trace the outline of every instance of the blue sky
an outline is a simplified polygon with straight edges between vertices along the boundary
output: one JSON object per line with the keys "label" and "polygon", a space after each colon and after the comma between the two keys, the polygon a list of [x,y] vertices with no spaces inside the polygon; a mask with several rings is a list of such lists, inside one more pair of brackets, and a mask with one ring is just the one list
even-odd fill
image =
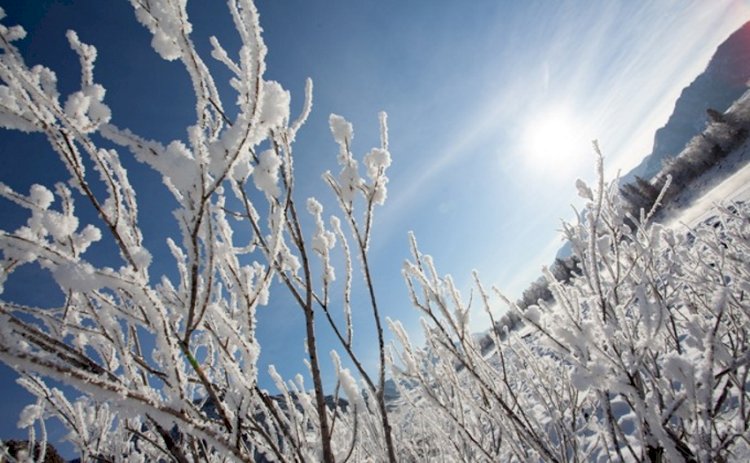
{"label": "blue sky", "polygon": [[[608,175],[634,167],[651,149],[654,131],[665,123],[681,90],[704,68],[717,45],[750,18],[748,1],[464,1],[257,1],[269,51],[267,78],[280,81],[292,94],[293,114],[301,107],[305,77],[311,77],[315,85],[312,117],[300,133],[295,149],[300,201],[313,194],[327,205],[333,204],[319,176],[326,169],[334,170],[337,148],[326,125],[329,113],[342,114],[355,125],[354,152],[360,156],[378,143],[378,110],[388,111],[393,163],[387,204],[377,211],[372,250],[375,283],[385,315],[402,320],[417,336],[418,324],[400,276],[401,265],[408,256],[407,231],[414,230],[423,251],[433,255],[440,271],[452,274],[467,296],[471,271],[476,268],[484,280],[515,298],[551,259],[560,245],[556,231],[575,200],[575,178],[592,179],[593,168],[590,140],[598,139],[605,154]],[[163,62],[151,51],[148,32],[136,23],[128,2],[95,0],[39,1],[0,1],[8,16],[3,24],[22,24],[30,35],[21,45],[29,64],[44,63],[58,73],[63,94],[73,89],[78,79],[77,59],[64,40],[65,29],[76,29],[82,41],[95,45],[99,52],[94,78],[108,89],[106,100],[117,124],[163,142],[185,137],[184,129],[194,114],[189,83],[180,64]],[[286,378],[303,369],[302,319],[298,309],[282,300],[260,311],[259,335],[263,346],[262,363],[275,363]],[[0,137],[0,180],[26,192],[32,183],[50,183],[62,174],[43,141],[3,131]],[[142,198],[141,215],[147,242],[158,252],[155,268],[166,272],[172,261],[158,258],[164,231],[173,230],[167,197],[159,179],[132,161],[129,167]],[[194,39],[209,62],[208,35],[217,35],[230,51],[237,43],[223,1],[199,0],[188,6],[195,28]],[[21,405],[9,371],[3,367],[0,389],[8,393],[0,438],[7,437]],[[15,289],[3,295],[36,300],[54,299],[33,283],[44,276],[30,271],[16,278]],[[375,355],[366,312],[356,312],[359,351],[373,366]],[[16,218],[7,203],[1,205],[4,229]],[[477,331],[486,328],[486,320],[478,314],[473,319]],[[330,333],[321,328],[324,352],[330,348]]]}

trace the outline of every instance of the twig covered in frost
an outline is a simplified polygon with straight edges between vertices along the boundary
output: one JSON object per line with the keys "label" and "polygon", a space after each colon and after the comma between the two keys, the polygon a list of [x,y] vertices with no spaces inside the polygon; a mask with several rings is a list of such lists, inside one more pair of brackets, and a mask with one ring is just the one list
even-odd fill
{"label": "twig covered in frost", "polygon": [[[25,226],[0,232],[1,286],[17,268],[35,261],[51,273],[67,297],[61,307],[28,307],[4,300],[0,306],[0,358],[27,376],[24,384],[69,430],[83,457],[128,461],[173,459],[177,461],[233,459],[252,462],[259,455],[278,460],[330,462],[372,452],[396,460],[383,397],[385,363],[382,329],[377,325],[382,353],[378,386],[360,369],[378,403],[377,421],[365,419],[373,404],[362,398],[352,414],[328,408],[316,342],[316,303],[329,310],[329,293],[336,274],[329,255],[338,240],[350,254],[337,218],[332,232],[325,228],[320,203],[312,198],[308,204],[318,231],[309,239],[296,208],[291,145],[312,107],[312,82],[307,80],[303,112],[290,123],[290,95],[279,83],[264,79],[266,50],[255,5],[249,0],[230,0],[226,3],[242,44],[234,57],[212,36],[212,56],[231,73],[230,87],[236,92],[237,116],[229,117],[209,66],[195,49],[185,0],[131,0],[137,20],[151,32],[153,49],[164,59],[181,61],[191,81],[195,98],[195,122],[186,129],[187,141],[154,142],[110,122],[111,112],[104,102],[105,89],[94,80],[96,49],[69,31],[68,38],[81,63],[81,88],[65,98],[58,93],[54,71],[42,66],[28,67],[13,43],[24,36],[23,28],[0,26],[0,124],[6,129],[43,132],[67,169],[77,195],[61,183],[53,191],[36,184],[27,195],[0,184],[0,195],[30,212]],[[276,381],[284,404],[257,386],[259,346],[255,335],[257,306],[268,304],[273,277],[279,277],[305,314],[307,358],[314,389],[306,391],[302,382]],[[117,151],[100,147],[95,134],[131,152],[135,159],[157,172],[179,206],[173,211],[181,235],[167,239],[176,267],[176,281],[163,276],[155,285],[149,273],[152,255],[143,247],[135,193]],[[347,179],[346,188],[336,190],[350,224],[355,210],[351,193],[361,194],[366,198],[365,229],[351,229],[365,268],[374,206],[384,203],[389,159],[384,113],[381,117],[381,146],[365,157],[370,182]],[[112,239],[119,248],[121,261],[107,267],[91,264],[86,255],[92,242]],[[350,300],[353,268],[349,256],[345,268],[346,351],[353,356]],[[74,406],[60,391],[48,388],[40,377],[54,378],[74,387],[88,398]],[[74,207],[78,195],[91,202],[99,216],[99,224],[82,224]],[[80,417],[101,415],[106,442],[92,442]],[[247,219],[251,241],[239,243],[230,217]],[[359,393],[340,364],[336,369],[350,401]],[[317,254],[323,261],[322,282],[316,283],[311,259]],[[363,450],[360,436],[366,434],[384,442]],[[374,314],[379,323],[370,274],[366,273]],[[243,208],[240,214],[227,205],[236,199]],[[381,424],[364,433],[360,423]]]}

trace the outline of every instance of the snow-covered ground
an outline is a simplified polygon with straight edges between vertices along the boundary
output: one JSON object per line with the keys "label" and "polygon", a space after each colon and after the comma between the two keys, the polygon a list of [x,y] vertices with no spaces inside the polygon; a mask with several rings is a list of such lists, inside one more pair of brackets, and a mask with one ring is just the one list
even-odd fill
{"label": "snow-covered ground", "polygon": [[[682,192],[675,202],[678,206],[671,209],[664,221],[664,225],[675,228],[681,225],[693,227],[715,214],[711,211],[715,205],[731,201],[750,201],[750,162],[750,142],[745,142],[727,159],[705,176],[697,180],[697,185],[691,186],[691,190],[696,190],[700,196],[696,197],[696,191]],[[738,166],[737,171],[718,183],[713,180],[720,174],[722,169],[736,168]],[[700,194],[706,187],[711,188],[704,193]]]}

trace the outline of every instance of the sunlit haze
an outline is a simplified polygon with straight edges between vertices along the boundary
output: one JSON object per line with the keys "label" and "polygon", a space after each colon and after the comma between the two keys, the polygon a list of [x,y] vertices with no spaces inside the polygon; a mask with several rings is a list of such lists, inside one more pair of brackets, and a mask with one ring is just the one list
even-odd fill
{"label": "sunlit haze", "polygon": [[576,117],[575,113],[563,106],[541,109],[535,118],[530,119],[523,131],[523,143],[519,147],[532,175],[537,175],[541,177],[548,175],[555,177],[568,176],[580,169],[582,162],[590,166],[590,156],[586,156],[590,142],[585,135],[585,131]]}

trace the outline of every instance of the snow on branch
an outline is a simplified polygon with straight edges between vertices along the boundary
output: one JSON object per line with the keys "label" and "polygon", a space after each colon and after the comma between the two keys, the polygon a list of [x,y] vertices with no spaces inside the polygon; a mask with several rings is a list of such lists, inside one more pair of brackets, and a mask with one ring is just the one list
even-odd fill
{"label": "snow on branch", "polygon": [[[0,230],[0,360],[18,371],[20,384],[36,398],[20,415],[18,425],[28,430],[32,447],[46,438],[46,419],[57,418],[84,460],[131,461],[516,461],[563,462],[606,461],[741,461],[750,458],[750,350],[749,346],[750,206],[740,203],[721,208],[714,219],[685,234],[653,223],[653,207],[634,218],[615,185],[604,182],[601,154],[596,146],[598,181],[593,189],[580,180],[575,186],[587,205],[574,222],[562,225],[575,255],[563,269],[545,269],[542,281],[551,298],[536,298],[522,307],[512,303],[506,320],[493,318],[508,301],[496,287],[488,291],[475,273],[475,289],[467,299],[411,237],[411,257],[402,268],[411,303],[421,316],[424,342],[417,346],[400,321],[386,320],[396,341],[388,347],[370,257],[375,210],[385,203],[391,159],[386,114],[379,114],[380,144],[359,158],[352,150],[353,127],[343,116],[330,115],[329,128],[338,148],[339,173],[322,175],[340,209],[328,218],[319,199],[307,199],[302,210],[294,188],[293,141],[312,109],[312,82],[307,80],[302,114],[290,117],[291,95],[280,83],[264,79],[266,54],[257,9],[251,0],[227,0],[229,12],[241,43],[238,50],[228,50],[211,37],[212,57],[229,71],[237,111],[225,111],[214,77],[194,46],[185,0],[131,0],[137,20],[152,34],[152,48],[165,60],[180,60],[192,84],[197,117],[186,129],[186,140],[151,140],[113,123],[104,88],[94,80],[96,49],[70,31],[66,36],[81,65],[80,89],[61,96],[54,71],[41,65],[28,66],[13,43],[26,36],[22,27],[0,25],[0,125],[3,129],[43,133],[69,177],[56,185],[34,184],[27,193],[0,183],[0,197],[28,217],[20,227]],[[273,303],[283,290],[303,316],[307,374],[284,380],[275,367],[260,372],[257,310]],[[146,248],[137,205],[143,200],[130,182],[124,155],[157,173],[177,204],[172,214],[180,232],[166,239],[170,256],[155,256]],[[61,302],[39,308],[10,300],[8,288],[25,265],[39,265],[60,289]],[[318,338],[322,322],[338,338],[340,348],[330,354],[334,378],[323,378]],[[487,342],[469,331],[475,296],[493,323]],[[355,334],[377,340],[376,373],[358,347]],[[373,331],[354,330],[354,308],[372,315]],[[101,240],[118,250],[106,264],[96,252]],[[153,259],[173,261],[169,275],[154,275]],[[637,187],[659,203],[665,194],[643,183]],[[81,201],[90,203],[96,216],[79,214]],[[73,387],[76,397],[51,385],[50,380]],[[260,388],[266,374],[275,391]]]}

